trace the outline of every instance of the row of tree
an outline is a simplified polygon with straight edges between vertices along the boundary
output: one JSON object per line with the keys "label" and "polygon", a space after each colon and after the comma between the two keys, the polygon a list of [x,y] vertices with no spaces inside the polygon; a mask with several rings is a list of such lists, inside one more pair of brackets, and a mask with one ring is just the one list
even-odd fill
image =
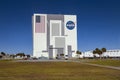
{"label": "row of tree", "polygon": [[1,52],[0,54],[0,58],[7,57],[5,56],[9,57],[7,56],[12,57],[13,57],[13,58],[17,56],[24,57],[25,56],[30,57],[30,55],[26,55],[25,53],[21,53],[13,54],[6,54],[5,52]]}
{"label": "row of tree", "polygon": [[105,52],[106,52],[106,48],[101,48],[103,49],[95,48],[97,49],[93,50],[93,54],[98,54],[100,56],[100,60],[102,57],[101,55]]}
{"label": "row of tree", "polygon": [[[100,60],[102,57],[101,55],[105,52],[106,52],[106,48],[100,48],[102,49],[96,48],[97,49],[93,50],[94,58],[96,53],[97,54],[100,56]],[[78,51],[76,52],[77,56],[81,55],[83,53],[80,51]]]}

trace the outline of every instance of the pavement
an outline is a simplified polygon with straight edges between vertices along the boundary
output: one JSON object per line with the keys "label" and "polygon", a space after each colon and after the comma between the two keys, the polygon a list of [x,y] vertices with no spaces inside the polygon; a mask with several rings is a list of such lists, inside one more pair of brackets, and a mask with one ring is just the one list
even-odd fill
{"label": "pavement", "polygon": [[77,61],[71,61],[74,62],[78,62],[78,63],[87,65],[100,67],[108,68],[113,69],[120,70],[120,67],[110,66],[102,65],[89,63]]}

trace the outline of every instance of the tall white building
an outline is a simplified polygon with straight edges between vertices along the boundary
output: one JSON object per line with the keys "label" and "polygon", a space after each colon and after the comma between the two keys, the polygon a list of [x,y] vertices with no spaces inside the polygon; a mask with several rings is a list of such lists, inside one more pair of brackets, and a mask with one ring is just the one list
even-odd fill
{"label": "tall white building", "polygon": [[64,15],[48,14],[34,14],[32,18],[33,22],[32,25],[33,23],[33,56],[37,57],[41,57],[54,58],[59,57],[62,55],[60,54],[68,55],[69,58],[74,57],[76,56],[77,46],[77,19],[76,15]]}

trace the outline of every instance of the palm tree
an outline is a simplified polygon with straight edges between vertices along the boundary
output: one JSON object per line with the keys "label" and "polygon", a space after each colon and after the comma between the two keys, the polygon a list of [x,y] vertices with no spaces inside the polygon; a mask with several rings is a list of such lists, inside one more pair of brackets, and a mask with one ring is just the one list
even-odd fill
{"label": "palm tree", "polygon": [[78,57],[79,58],[80,58],[79,55],[83,54],[79,51],[76,51],[76,53]]}
{"label": "palm tree", "polygon": [[5,52],[1,52],[1,55],[4,56],[7,54]]}
{"label": "palm tree", "polygon": [[95,54],[97,54],[95,49],[94,51],[93,49],[94,58],[96,58]]}
{"label": "palm tree", "polygon": [[106,48],[102,48],[101,50],[102,52],[106,52]]}
{"label": "palm tree", "polygon": [[102,55],[102,51],[99,49],[96,51],[97,53],[100,57],[101,60]]}
{"label": "palm tree", "polygon": [[102,50],[101,48],[102,54],[107,51],[106,48],[102,48]]}
{"label": "palm tree", "polygon": [[100,56],[100,60],[102,57],[103,52],[106,52],[106,48],[101,48],[103,49],[96,48],[93,52],[93,54],[98,54]]}

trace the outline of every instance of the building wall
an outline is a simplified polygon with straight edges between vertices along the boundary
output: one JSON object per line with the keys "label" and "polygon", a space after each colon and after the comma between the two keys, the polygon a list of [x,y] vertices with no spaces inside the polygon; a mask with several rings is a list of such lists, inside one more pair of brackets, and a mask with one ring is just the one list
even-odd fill
{"label": "building wall", "polygon": [[[47,44],[46,45],[47,38],[47,32],[46,34],[47,30],[47,18],[45,14],[34,14],[33,17],[33,56],[39,57],[42,56],[48,56],[48,54],[49,53],[45,52],[47,48],[47,45],[46,47]],[[38,32],[35,31],[36,25],[36,16],[44,16],[45,18],[45,27],[44,25],[45,29],[45,32],[44,33]]]}
{"label": "building wall", "polygon": [[[40,57],[44,56],[45,57],[52,58],[56,58],[56,56],[62,54],[67,55],[71,54],[71,57],[75,57],[76,56],[77,46],[77,24],[76,15],[57,15],[47,14],[49,15],[45,14],[34,14],[33,17],[33,56]],[[35,29],[39,26],[40,27],[44,25],[42,24],[41,24],[37,26],[36,25],[36,16],[43,16],[45,17],[45,21],[44,24],[45,22],[44,28],[45,26],[45,32],[41,30],[40,29],[42,28]],[[71,23],[69,23],[70,26],[73,25],[74,29],[68,29],[66,26],[66,25],[69,21],[74,23],[74,25]],[[41,31],[43,32],[37,32],[36,34],[36,31]],[[39,21],[38,19],[38,25],[41,20]]]}
{"label": "building wall", "polygon": [[[68,51],[68,46],[71,46],[72,52],[72,57],[75,57],[76,56],[77,46],[77,22],[76,18],[77,20],[76,15],[64,15],[64,24],[65,28],[64,26],[65,31],[66,41],[66,49],[65,47],[66,51],[65,49],[66,52],[64,53],[69,54]],[[73,21],[75,24],[75,28],[71,30],[70,30],[66,27],[66,23],[69,21]]]}
{"label": "building wall", "polygon": [[87,51],[83,53],[82,52],[81,58],[86,57],[90,58],[88,57],[94,57],[93,52],[91,51]]}
{"label": "building wall", "polygon": [[[56,38],[61,38],[62,37],[61,32],[61,28],[62,24],[61,26],[61,20],[50,20],[50,45],[53,45],[53,49],[54,47],[53,52],[53,57],[55,58],[57,55],[57,48],[62,48],[58,46],[55,45],[59,43],[59,42],[56,41]],[[58,30],[56,30],[52,31],[52,28],[54,28],[52,24],[59,24]],[[57,31],[57,34],[54,32]],[[56,42],[57,42],[58,43],[56,43]]]}

